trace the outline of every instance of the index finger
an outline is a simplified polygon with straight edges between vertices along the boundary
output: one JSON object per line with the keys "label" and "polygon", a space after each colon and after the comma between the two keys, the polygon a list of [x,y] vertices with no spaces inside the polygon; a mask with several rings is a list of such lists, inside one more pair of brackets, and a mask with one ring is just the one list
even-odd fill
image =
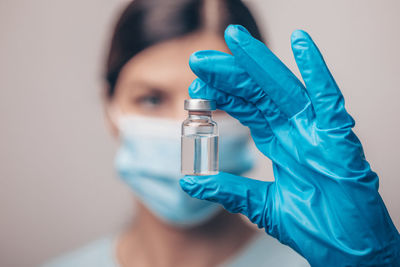
{"label": "index finger", "polygon": [[282,112],[286,114],[289,118],[301,111],[309,102],[304,86],[290,70],[262,43],[250,35],[245,28],[239,25],[230,25],[225,32],[225,40],[228,46],[238,63],[252,78],[271,98],[278,106]]}

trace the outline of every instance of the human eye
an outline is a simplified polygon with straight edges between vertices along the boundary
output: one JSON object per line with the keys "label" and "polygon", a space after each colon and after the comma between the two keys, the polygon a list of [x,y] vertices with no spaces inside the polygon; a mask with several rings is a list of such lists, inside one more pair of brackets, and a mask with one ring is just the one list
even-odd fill
{"label": "human eye", "polygon": [[154,110],[160,108],[164,105],[166,101],[166,97],[163,93],[155,91],[152,91],[135,97],[133,102],[138,108]]}

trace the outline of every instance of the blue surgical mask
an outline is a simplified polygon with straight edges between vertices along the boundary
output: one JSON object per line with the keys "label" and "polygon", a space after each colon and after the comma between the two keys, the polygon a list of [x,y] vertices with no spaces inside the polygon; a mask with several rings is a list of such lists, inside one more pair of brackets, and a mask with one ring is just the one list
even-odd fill
{"label": "blue surgical mask", "polygon": [[[180,136],[181,122],[176,120],[130,115],[120,115],[116,117],[116,122],[120,132],[121,140],[121,146],[116,156],[115,165],[120,176],[133,190],[142,203],[157,217],[168,224],[183,227],[188,227],[200,224],[210,219],[220,211],[221,206],[214,203],[189,197],[180,187],[179,180],[183,176],[180,172]],[[248,145],[249,134],[247,129],[231,117],[225,116],[221,120],[215,119],[219,123],[220,141],[220,170],[237,174],[247,171],[252,168],[254,161]]]}

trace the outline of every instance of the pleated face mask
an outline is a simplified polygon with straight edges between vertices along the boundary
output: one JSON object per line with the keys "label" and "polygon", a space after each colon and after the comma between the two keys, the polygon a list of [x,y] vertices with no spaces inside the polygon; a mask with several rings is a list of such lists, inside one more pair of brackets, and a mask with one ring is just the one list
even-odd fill
{"label": "pleated face mask", "polygon": [[[153,214],[163,221],[169,224],[184,227],[189,227],[203,223],[215,215],[221,209],[220,205],[207,201],[189,197],[181,188],[178,180],[183,177],[180,171],[180,140],[181,122],[176,120],[132,115],[117,115],[114,120],[120,132],[121,144],[115,159],[115,167],[121,178],[129,185],[140,200]],[[219,120],[220,138],[220,170],[240,174],[252,168],[254,160],[248,146],[249,134],[247,129],[231,117],[225,116]]]}

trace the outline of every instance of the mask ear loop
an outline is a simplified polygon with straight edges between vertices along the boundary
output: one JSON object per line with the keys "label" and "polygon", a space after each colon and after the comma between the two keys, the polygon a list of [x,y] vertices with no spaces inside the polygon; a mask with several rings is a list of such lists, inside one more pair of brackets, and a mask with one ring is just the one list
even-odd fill
{"label": "mask ear loop", "polygon": [[105,108],[105,116],[107,117],[109,126],[112,130],[113,135],[119,139],[119,141],[122,137],[121,120],[122,112],[120,108],[114,103],[108,103]]}
{"label": "mask ear loop", "polygon": [[106,112],[108,116],[109,117],[111,122],[113,122],[119,129],[120,124],[119,119],[122,115],[123,114],[120,108],[118,107],[114,104],[109,104],[106,109]]}

